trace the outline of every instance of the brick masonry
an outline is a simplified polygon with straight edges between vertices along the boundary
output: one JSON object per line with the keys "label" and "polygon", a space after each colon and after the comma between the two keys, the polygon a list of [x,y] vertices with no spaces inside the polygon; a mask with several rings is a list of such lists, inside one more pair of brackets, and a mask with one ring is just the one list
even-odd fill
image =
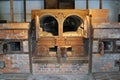
{"label": "brick masonry", "polygon": [[[97,40],[93,40],[93,52],[96,54],[93,54],[92,61],[92,71],[95,72],[110,72],[119,71],[119,67],[117,66],[115,66],[115,60],[119,60],[120,59],[120,55],[119,52],[115,52],[116,50],[116,45],[119,45],[120,31],[120,24],[118,23],[104,23],[97,25],[94,29],[94,39],[97,38],[95,39]],[[108,41],[114,40],[114,45],[111,47],[113,47],[112,51],[109,51],[112,53],[106,52],[104,52],[104,55],[101,55],[98,50],[99,50],[98,43],[99,45],[99,40],[103,40],[105,39],[110,40]]]}
{"label": "brick masonry", "polygon": [[0,68],[0,73],[29,73],[30,72],[29,63],[29,58],[28,54],[6,54],[8,55],[4,55],[4,59],[1,61],[5,61],[5,67],[1,69]]}
{"label": "brick masonry", "polygon": [[[1,63],[0,63],[1,65],[3,61],[5,64],[3,68],[0,68],[0,73],[30,73],[29,58],[29,54],[22,54],[26,52],[28,53],[29,52],[28,49],[29,51],[28,46],[28,35],[29,23],[6,23],[4,24],[0,24],[0,59]],[[10,51],[4,54],[3,51],[3,44],[9,42],[16,42],[16,41],[20,42],[20,51]],[[5,40],[8,42],[3,41]]]}
{"label": "brick masonry", "polygon": [[33,74],[76,74],[87,75],[88,73],[88,63],[64,63],[60,64],[50,63],[47,64],[43,63],[45,64],[39,63],[34,63],[33,66]]}
{"label": "brick masonry", "polygon": [[29,23],[7,23],[3,24],[0,24],[0,39],[28,39],[28,35]]}
{"label": "brick masonry", "polygon": [[[76,63],[65,63],[61,64],[51,63],[34,63],[32,64],[33,68],[33,74],[76,74],[87,75],[88,73],[88,63],[82,63],[78,62]],[[101,11],[94,10],[90,10],[91,15],[92,13],[93,20],[92,18],[94,24],[99,24],[99,25],[93,27],[97,29],[94,30],[94,38],[102,39],[104,38],[109,39],[109,38],[113,39],[116,38],[120,38],[120,24],[103,23],[102,22],[107,22],[108,20],[108,10],[99,10]],[[0,73],[28,73],[30,72],[29,63],[29,58],[28,54],[7,54],[0,58],[0,60],[5,62],[5,68],[0,69]],[[116,67],[115,64],[115,60],[116,60],[120,59],[120,54],[118,53],[115,54],[113,53],[110,54],[108,53],[101,56],[100,54],[93,54],[92,62],[93,60],[92,67],[92,71],[95,72],[107,72],[118,71],[119,69],[119,67]],[[0,39],[27,39],[28,37],[28,30],[25,30],[29,28],[28,27],[24,30],[23,28],[22,30],[20,29],[25,27],[20,25],[13,25],[9,27],[9,25],[8,24],[4,25],[0,25]],[[98,40],[94,40],[93,43],[93,52],[98,52]],[[25,45],[29,43],[26,41],[27,42],[23,42],[24,48],[23,52],[28,52],[28,48],[25,47],[28,45]],[[110,29],[105,29],[108,28]],[[112,29],[115,28],[117,29]],[[15,26],[19,26],[17,27]],[[14,28],[18,28],[16,29]],[[98,15],[95,15],[96,14]],[[11,28],[13,29],[10,29]],[[19,31],[18,29],[19,28]],[[101,29],[98,29],[99,28]]]}
{"label": "brick masonry", "polygon": [[[95,33],[94,37],[97,38],[101,38],[99,39],[104,38],[120,38],[120,34],[119,36],[120,32],[120,29],[113,29],[115,30],[111,29],[107,30],[109,29],[97,29],[99,30],[95,30],[94,33]],[[96,33],[97,33],[97,34],[96,35]]]}
{"label": "brick masonry", "polygon": [[93,63],[92,68],[93,70],[91,71],[96,72],[116,72],[114,71],[118,72],[119,71],[119,67],[117,66],[115,66],[115,60],[119,60],[120,58],[120,54],[119,53],[117,54],[105,54],[102,56],[101,56],[98,54],[93,54],[93,60],[92,58]]}
{"label": "brick masonry", "polygon": [[[93,32],[94,37],[93,35],[94,39],[95,39],[97,40],[93,40],[93,52],[98,52],[98,45],[100,40],[104,40],[105,39],[110,41],[111,40],[116,40],[115,44],[119,44],[120,39],[119,41],[120,35],[120,24],[118,23],[119,24],[115,23],[102,23],[100,24],[94,28],[94,34]],[[115,50],[115,49],[114,48],[114,50]]]}
{"label": "brick masonry", "polygon": [[1,35],[0,33],[0,39],[27,39],[28,37],[28,30],[0,30]]}
{"label": "brick masonry", "polygon": [[109,15],[108,17],[109,13],[109,10],[105,9],[90,9],[90,13],[88,14],[92,15],[92,23],[93,27],[97,27],[94,25],[99,25],[101,23],[109,22]]}

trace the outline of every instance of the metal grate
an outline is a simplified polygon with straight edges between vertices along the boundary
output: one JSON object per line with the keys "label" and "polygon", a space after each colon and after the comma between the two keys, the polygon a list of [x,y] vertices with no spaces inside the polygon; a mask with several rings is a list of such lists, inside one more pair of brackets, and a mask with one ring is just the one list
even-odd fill
{"label": "metal grate", "polygon": [[93,73],[93,76],[95,80],[120,80],[120,72],[103,72],[99,73],[100,72],[96,73]]}

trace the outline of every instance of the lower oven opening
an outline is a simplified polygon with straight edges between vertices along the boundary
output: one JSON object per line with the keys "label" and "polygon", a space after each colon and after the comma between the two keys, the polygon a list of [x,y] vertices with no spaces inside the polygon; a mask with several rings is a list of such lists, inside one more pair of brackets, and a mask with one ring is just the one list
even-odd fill
{"label": "lower oven opening", "polygon": [[55,46],[50,48],[49,49],[49,55],[52,57],[58,57],[59,54],[59,57],[62,57],[60,58],[64,57],[65,54],[65,57],[72,57],[72,47],[64,48],[66,47],[59,48],[59,51],[58,48],[59,47]]}
{"label": "lower oven opening", "polygon": [[57,46],[53,46],[55,47],[50,47],[49,50],[49,55],[52,57],[56,57],[57,50]]}
{"label": "lower oven opening", "polygon": [[68,47],[70,48],[67,48],[67,55],[68,57],[72,56],[72,47]]}

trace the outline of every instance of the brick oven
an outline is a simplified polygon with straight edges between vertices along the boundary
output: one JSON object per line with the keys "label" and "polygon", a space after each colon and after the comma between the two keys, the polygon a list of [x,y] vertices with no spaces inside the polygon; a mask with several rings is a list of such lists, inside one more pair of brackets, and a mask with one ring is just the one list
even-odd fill
{"label": "brick oven", "polygon": [[29,23],[3,23],[5,24],[0,24],[0,73],[27,73],[31,72],[29,70],[29,52],[28,39],[28,35]]}
{"label": "brick oven", "polygon": [[[39,67],[40,64],[42,66],[41,62],[42,63],[47,66],[50,64],[54,65],[53,69],[55,68],[56,64],[64,64],[65,69],[69,69],[65,66],[69,65],[72,66],[75,66],[71,64],[79,65],[77,66],[80,67],[80,63],[84,65],[86,65],[84,70],[86,69],[87,71],[85,71],[86,73],[88,72],[88,61],[89,57],[88,53],[88,34],[87,32],[90,25],[89,20],[89,11],[87,10],[32,10],[32,17],[30,33],[30,39],[32,51],[31,50],[33,66],[37,65]],[[34,73],[41,73],[40,70],[39,70]],[[60,69],[61,68],[56,68],[58,69]],[[66,71],[64,70],[63,70],[64,72]],[[44,68],[39,68],[42,69]],[[86,47],[87,49],[85,49]],[[71,69],[73,68],[69,68]],[[73,70],[69,70],[71,71]],[[48,68],[49,70],[49,67]]]}
{"label": "brick oven", "polygon": [[112,80],[114,76],[112,78],[111,74],[111,72],[115,72],[114,75],[115,73],[120,71],[120,53],[119,55],[120,49],[120,23],[110,23],[108,19],[108,15],[109,11],[105,9],[93,9],[85,10],[61,9],[57,10],[55,9],[51,10],[48,9],[44,10],[32,10],[31,17],[31,22],[29,23],[8,23],[0,24],[0,73],[23,73],[44,74],[78,74],[86,76],[89,73],[93,73],[93,77],[94,77],[98,76],[96,79],[100,79],[98,75],[108,74],[109,77],[104,76],[104,79],[108,79],[110,76]]}
{"label": "brick oven", "polygon": [[[94,52],[93,57],[93,61],[94,59],[93,63],[95,63],[94,66],[96,63],[96,61],[100,61],[101,63],[103,61],[104,64],[102,64],[98,67],[96,68],[98,69],[94,68],[93,68],[95,72],[100,70],[101,71],[109,72],[112,71],[119,71],[119,66],[114,66],[117,64],[115,64],[116,62],[115,61],[120,59],[120,55],[119,53],[120,49],[119,45],[120,47],[119,43],[120,45],[120,38],[119,40],[120,34],[119,36],[120,32],[120,24],[118,23],[102,23],[98,25],[96,25],[98,26],[94,28],[94,33],[93,48],[93,54]],[[96,58],[98,54],[99,56],[100,57],[96,59],[95,56]],[[94,60],[95,59],[97,60]]]}

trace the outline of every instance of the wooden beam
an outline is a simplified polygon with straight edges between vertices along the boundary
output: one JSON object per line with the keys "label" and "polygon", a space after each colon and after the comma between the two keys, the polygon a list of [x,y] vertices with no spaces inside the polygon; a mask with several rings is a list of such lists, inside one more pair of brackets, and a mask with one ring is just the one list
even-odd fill
{"label": "wooden beam", "polygon": [[86,9],[90,8],[88,7],[89,5],[88,0],[86,0]]}
{"label": "wooden beam", "polygon": [[10,10],[11,22],[14,22],[14,17],[13,4],[13,0],[10,0]]}
{"label": "wooden beam", "polygon": [[102,9],[102,0],[99,0],[99,9]]}
{"label": "wooden beam", "polygon": [[26,22],[26,0],[24,0],[24,22]]}

